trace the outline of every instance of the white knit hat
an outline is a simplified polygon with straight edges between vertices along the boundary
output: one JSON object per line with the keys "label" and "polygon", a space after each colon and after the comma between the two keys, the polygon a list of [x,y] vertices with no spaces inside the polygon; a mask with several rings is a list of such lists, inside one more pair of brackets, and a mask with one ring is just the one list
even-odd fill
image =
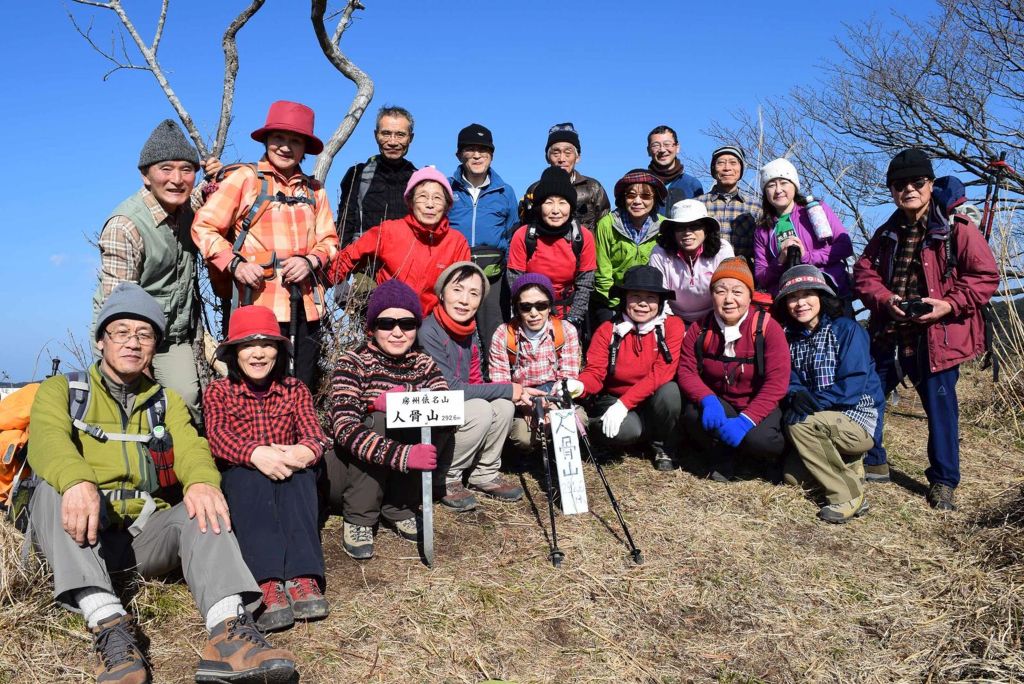
{"label": "white knit hat", "polygon": [[784,179],[793,183],[798,191],[800,188],[800,182],[798,172],[792,163],[788,160],[784,158],[779,158],[766,163],[760,170],[759,180],[762,190],[771,181],[775,179]]}

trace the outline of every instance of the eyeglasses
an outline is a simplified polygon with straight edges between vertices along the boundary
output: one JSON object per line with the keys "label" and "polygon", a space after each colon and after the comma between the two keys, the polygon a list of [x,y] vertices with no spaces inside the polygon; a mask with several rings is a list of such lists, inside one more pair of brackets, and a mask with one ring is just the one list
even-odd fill
{"label": "eyeglasses", "polygon": [[154,344],[156,340],[156,336],[153,332],[144,330],[133,333],[124,329],[114,331],[104,330],[109,339],[119,345],[125,345],[130,339],[135,338],[141,346],[148,346]]}
{"label": "eyeglasses", "polygon": [[666,142],[667,143],[656,142],[649,144],[649,148],[653,151],[659,151],[662,149],[670,150],[676,148],[678,145],[678,143]]}
{"label": "eyeglasses", "polygon": [[628,201],[632,201],[639,198],[645,201],[649,201],[654,199],[654,194],[649,192],[644,193],[630,192],[625,194],[625,199]]}
{"label": "eyeglasses", "polygon": [[433,195],[414,195],[413,199],[414,203],[421,204],[426,204],[431,201],[435,204],[445,204],[447,199],[444,195],[438,194]]}
{"label": "eyeglasses", "polygon": [[534,310],[541,312],[549,310],[550,306],[550,301],[539,301],[537,302],[519,302],[517,305],[518,311],[523,314],[527,314]]}
{"label": "eyeglasses", "polygon": [[405,131],[400,131],[380,130],[376,132],[377,137],[383,139],[393,139],[400,142],[407,140],[410,134]]}
{"label": "eyeglasses", "polygon": [[911,186],[916,190],[920,190],[928,183],[930,179],[923,177],[922,178],[902,180],[895,181],[889,185],[894,192],[900,193],[904,192]]}
{"label": "eyeglasses", "polygon": [[374,323],[374,329],[378,331],[393,331],[396,326],[405,332],[409,332],[418,328],[419,324],[414,317],[393,318],[389,317],[378,317]]}
{"label": "eyeglasses", "polygon": [[704,232],[705,230],[704,226],[700,222],[695,224],[681,225],[674,226],[674,231],[677,233],[684,233],[689,232],[693,233],[700,232]]}

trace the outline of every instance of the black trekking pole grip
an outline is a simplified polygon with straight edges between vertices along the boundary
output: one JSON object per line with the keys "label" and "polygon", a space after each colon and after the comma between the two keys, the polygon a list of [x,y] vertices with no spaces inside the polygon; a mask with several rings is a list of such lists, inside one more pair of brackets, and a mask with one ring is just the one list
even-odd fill
{"label": "black trekking pole grip", "polygon": [[786,270],[800,264],[802,261],[800,249],[794,245],[792,245],[787,248],[786,255]]}

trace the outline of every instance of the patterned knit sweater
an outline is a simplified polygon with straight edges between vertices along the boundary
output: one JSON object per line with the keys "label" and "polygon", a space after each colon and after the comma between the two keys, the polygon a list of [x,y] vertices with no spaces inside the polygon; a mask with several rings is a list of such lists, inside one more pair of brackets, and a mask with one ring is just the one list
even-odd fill
{"label": "patterned knit sweater", "polygon": [[337,448],[344,449],[360,460],[388,467],[408,473],[407,460],[412,447],[378,434],[363,422],[372,409],[373,402],[380,394],[397,385],[407,391],[418,390],[447,391],[449,386],[431,357],[415,348],[401,358],[393,357],[381,351],[372,340],[356,350],[345,352],[338,361],[332,383],[332,423]]}

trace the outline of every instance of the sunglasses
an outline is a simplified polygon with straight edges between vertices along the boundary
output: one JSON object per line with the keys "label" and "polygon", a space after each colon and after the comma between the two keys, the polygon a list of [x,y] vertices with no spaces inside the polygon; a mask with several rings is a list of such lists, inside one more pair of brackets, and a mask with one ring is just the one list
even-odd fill
{"label": "sunglasses", "polygon": [[389,317],[378,317],[374,323],[374,329],[378,331],[391,331],[397,326],[403,331],[408,332],[418,328],[419,324],[414,317],[393,318]]}
{"label": "sunglasses", "polygon": [[550,302],[546,301],[542,301],[538,302],[519,302],[517,305],[518,311],[523,314],[527,314],[533,310],[540,312],[547,311],[550,307]]}
{"label": "sunglasses", "polygon": [[920,190],[929,182],[929,178],[917,178],[919,179],[895,181],[890,185],[891,189],[896,192],[904,192],[911,186],[916,190]]}

